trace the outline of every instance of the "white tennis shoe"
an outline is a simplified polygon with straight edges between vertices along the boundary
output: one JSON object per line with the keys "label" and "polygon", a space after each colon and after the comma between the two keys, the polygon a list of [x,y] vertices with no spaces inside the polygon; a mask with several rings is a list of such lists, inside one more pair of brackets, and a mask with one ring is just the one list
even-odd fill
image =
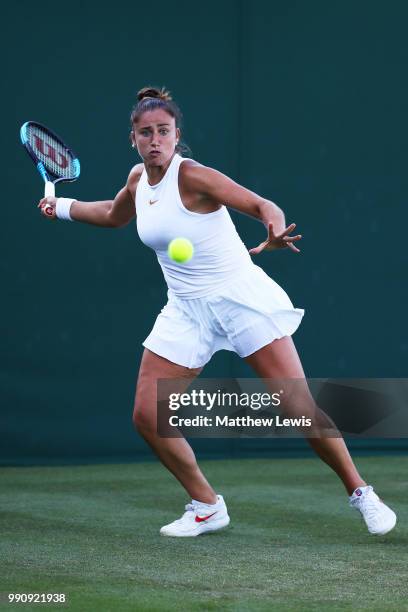
{"label": "white tennis shoe", "polygon": [[165,536],[182,537],[194,537],[207,532],[216,531],[225,527],[229,524],[230,520],[224,500],[221,495],[217,495],[218,501],[214,504],[207,504],[194,500],[185,506],[185,512],[182,517],[167,525],[163,526],[160,530],[160,534]]}
{"label": "white tennis shoe", "polygon": [[365,522],[370,533],[376,535],[384,535],[393,529],[396,523],[397,518],[395,513],[387,506],[386,506],[374,491],[372,486],[358,487],[349,499],[349,505],[360,512]]}

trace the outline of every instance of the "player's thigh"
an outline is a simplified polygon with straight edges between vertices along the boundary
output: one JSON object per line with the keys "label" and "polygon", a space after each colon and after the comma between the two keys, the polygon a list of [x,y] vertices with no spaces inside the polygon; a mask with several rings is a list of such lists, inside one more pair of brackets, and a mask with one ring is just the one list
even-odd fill
{"label": "player's thigh", "polygon": [[258,376],[264,380],[271,380],[270,386],[266,383],[275,393],[277,381],[280,388],[284,388],[285,393],[281,398],[281,407],[287,414],[291,413],[296,414],[301,410],[309,410],[314,409],[315,404],[309,389],[301,362],[292,338],[289,335],[270,343],[244,359],[254,369]]}
{"label": "player's thigh", "polygon": [[171,392],[183,393],[193,379],[198,376],[203,368],[188,368],[172,362],[154,353],[148,349],[145,349],[143,354],[138,377],[134,406],[133,419],[136,425],[155,427],[157,414],[157,402],[164,398],[158,398],[157,392],[158,384],[158,379],[171,381]]}
{"label": "player's thigh", "polygon": [[276,392],[278,387],[285,390],[280,395],[280,409],[287,417],[310,417],[313,427],[300,428],[308,437],[320,437],[330,431],[337,437],[338,433],[337,428],[328,416],[317,405],[310,391],[297,350],[291,337],[287,336],[272,342],[244,359],[254,368],[259,377],[263,379],[272,392]]}
{"label": "player's thigh", "polygon": [[255,371],[260,378],[300,379],[305,377],[304,371],[297,351],[291,336],[285,336],[285,337],[275,340],[252,354],[246,357],[245,360]]}

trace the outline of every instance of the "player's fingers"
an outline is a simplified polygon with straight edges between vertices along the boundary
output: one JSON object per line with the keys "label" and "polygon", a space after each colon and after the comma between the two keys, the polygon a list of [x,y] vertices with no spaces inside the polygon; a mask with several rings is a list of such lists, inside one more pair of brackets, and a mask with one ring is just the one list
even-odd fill
{"label": "player's fingers", "polygon": [[263,245],[259,245],[258,247],[253,248],[249,250],[249,254],[254,255],[258,254],[263,249]]}
{"label": "player's fingers", "polygon": [[282,238],[291,232],[296,226],[296,224],[294,223],[292,224],[291,224],[287,227],[279,234],[275,237],[279,238]]}
{"label": "player's fingers", "polygon": [[283,234],[286,235],[293,231],[295,229],[296,225],[295,223],[291,223],[284,231]]}
{"label": "player's fingers", "polygon": [[55,210],[55,206],[50,204],[44,201],[40,209],[42,215],[50,219],[55,219],[56,217]]}
{"label": "player's fingers", "polygon": [[299,253],[300,251],[301,250],[297,248],[293,243],[289,242],[288,245],[289,248],[294,252]]}
{"label": "player's fingers", "polygon": [[294,236],[284,236],[283,239],[284,241],[289,243],[290,242],[297,241],[301,239],[302,237],[302,235],[298,235]]}
{"label": "player's fingers", "polygon": [[265,243],[274,239],[275,239],[273,224],[274,223],[270,222],[268,224],[268,237]]}
{"label": "player's fingers", "polygon": [[37,206],[38,208],[42,208],[43,206],[47,204],[51,205],[55,205],[56,201],[56,199],[55,197],[47,196],[49,197],[45,197],[40,200]]}

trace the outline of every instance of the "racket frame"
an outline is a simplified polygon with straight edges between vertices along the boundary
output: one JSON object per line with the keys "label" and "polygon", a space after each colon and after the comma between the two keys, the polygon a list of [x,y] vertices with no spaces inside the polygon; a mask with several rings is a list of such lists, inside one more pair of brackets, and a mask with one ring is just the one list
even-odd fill
{"label": "racket frame", "polygon": [[[20,129],[20,139],[25,149],[31,158],[44,181],[45,185],[44,193],[44,197],[55,196],[55,184],[59,182],[74,182],[80,175],[80,162],[76,155],[57,134],[42,124],[34,121],[26,121]],[[44,163],[38,159],[38,158],[28,139],[27,131],[30,124],[37,126],[51,137],[61,143],[73,158],[72,164],[74,169],[75,176],[71,178],[59,177],[53,173],[46,170]]]}

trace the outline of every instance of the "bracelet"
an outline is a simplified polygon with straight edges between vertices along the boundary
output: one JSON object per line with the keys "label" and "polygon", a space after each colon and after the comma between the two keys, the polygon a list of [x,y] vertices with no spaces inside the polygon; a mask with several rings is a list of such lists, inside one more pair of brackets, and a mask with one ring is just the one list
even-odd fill
{"label": "bracelet", "polygon": [[70,215],[70,208],[73,202],[76,201],[74,198],[58,198],[56,202],[56,207],[55,211],[58,219],[65,220],[74,221]]}

